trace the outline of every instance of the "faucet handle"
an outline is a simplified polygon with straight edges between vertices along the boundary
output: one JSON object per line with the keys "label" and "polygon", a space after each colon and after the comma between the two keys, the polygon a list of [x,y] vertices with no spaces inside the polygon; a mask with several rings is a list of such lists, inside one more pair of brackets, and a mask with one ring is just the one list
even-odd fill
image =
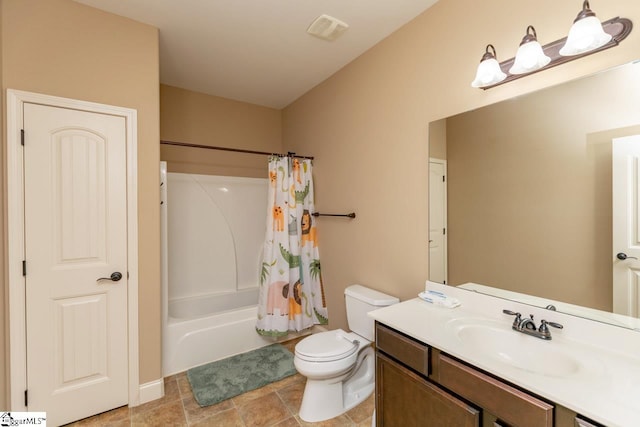
{"label": "faucet handle", "polygon": [[543,319],[539,328],[539,332],[544,333],[548,333],[549,331],[547,325],[560,329],[563,329],[563,325],[560,324],[555,322],[549,322]]}
{"label": "faucet handle", "polygon": [[519,325],[521,321],[521,314],[522,313],[510,311],[512,310],[503,309],[503,313],[508,315],[512,315],[516,317],[515,318],[512,326],[513,328],[517,328]]}
{"label": "faucet handle", "polygon": [[560,329],[563,329],[563,325],[555,322],[551,322],[543,321],[550,326]]}

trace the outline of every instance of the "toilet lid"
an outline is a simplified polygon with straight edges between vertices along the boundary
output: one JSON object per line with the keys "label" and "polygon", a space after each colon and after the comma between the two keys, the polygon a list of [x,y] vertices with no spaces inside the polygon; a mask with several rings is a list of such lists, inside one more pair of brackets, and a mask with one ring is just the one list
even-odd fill
{"label": "toilet lid", "polygon": [[351,340],[343,330],[336,330],[319,333],[309,336],[298,343],[295,348],[296,354],[300,357],[308,360],[321,361],[332,361],[342,359],[347,357],[354,353],[358,350],[359,345],[354,345]]}

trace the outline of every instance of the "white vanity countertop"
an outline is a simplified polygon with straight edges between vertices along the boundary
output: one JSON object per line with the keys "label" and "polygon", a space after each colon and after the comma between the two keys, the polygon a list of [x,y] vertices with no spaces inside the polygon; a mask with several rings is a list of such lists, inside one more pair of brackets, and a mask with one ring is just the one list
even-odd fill
{"label": "white vanity countertop", "polygon": [[[417,298],[370,312],[369,316],[380,322],[468,363],[587,417],[611,427],[640,427],[640,332],[605,324],[502,299],[441,285],[428,287],[445,293],[461,300],[462,306],[452,309],[436,306]],[[554,365],[545,373],[511,365],[488,355],[486,348],[478,351],[478,346],[460,338],[454,328],[461,323],[469,325],[486,324],[501,334],[512,333],[518,335],[514,339],[542,350],[552,364],[553,355],[569,355],[571,361],[578,361],[580,369],[575,372],[556,374]],[[525,317],[533,313],[537,326],[540,319],[563,324],[563,330],[551,328],[552,340],[547,341],[512,330],[513,317],[502,313],[503,309],[519,312]],[[557,358],[558,368],[562,372],[562,358]],[[523,340],[536,340],[532,344]]]}

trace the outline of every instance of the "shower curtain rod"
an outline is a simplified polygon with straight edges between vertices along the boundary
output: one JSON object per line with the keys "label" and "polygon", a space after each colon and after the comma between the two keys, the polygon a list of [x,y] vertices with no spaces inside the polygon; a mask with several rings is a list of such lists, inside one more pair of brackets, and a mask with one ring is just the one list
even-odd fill
{"label": "shower curtain rod", "polygon": [[286,154],[268,152],[252,150],[240,149],[224,147],[204,145],[172,141],[162,140],[161,139],[160,144],[165,145],[169,145],[186,147],[195,148],[210,149],[224,151],[253,154],[275,156],[287,156],[291,157],[312,160],[315,158],[312,156],[303,156],[297,155],[293,152],[289,152]]}

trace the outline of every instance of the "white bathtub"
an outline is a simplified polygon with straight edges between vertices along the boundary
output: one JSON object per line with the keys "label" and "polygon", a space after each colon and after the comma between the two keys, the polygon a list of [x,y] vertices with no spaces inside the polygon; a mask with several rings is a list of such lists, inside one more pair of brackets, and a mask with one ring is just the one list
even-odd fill
{"label": "white bathtub", "polygon": [[258,288],[253,288],[233,292],[175,299],[169,301],[168,312],[169,318],[173,321],[182,321],[196,318],[207,317],[213,314],[218,315],[224,312],[256,306],[258,299]]}
{"label": "white bathtub", "polygon": [[[270,344],[276,341],[258,335],[255,330],[257,311],[257,289],[232,293],[197,297],[171,301],[169,305],[169,316],[163,342],[163,372],[165,376],[184,371],[192,367],[238,354]],[[209,314],[204,314],[216,307],[222,310]]]}
{"label": "white bathtub", "polygon": [[267,202],[268,179],[166,173],[166,164],[161,165],[162,281],[163,293],[163,376],[185,371],[190,368],[270,344],[275,340],[259,336],[256,331],[260,256],[266,223],[264,218]]}

